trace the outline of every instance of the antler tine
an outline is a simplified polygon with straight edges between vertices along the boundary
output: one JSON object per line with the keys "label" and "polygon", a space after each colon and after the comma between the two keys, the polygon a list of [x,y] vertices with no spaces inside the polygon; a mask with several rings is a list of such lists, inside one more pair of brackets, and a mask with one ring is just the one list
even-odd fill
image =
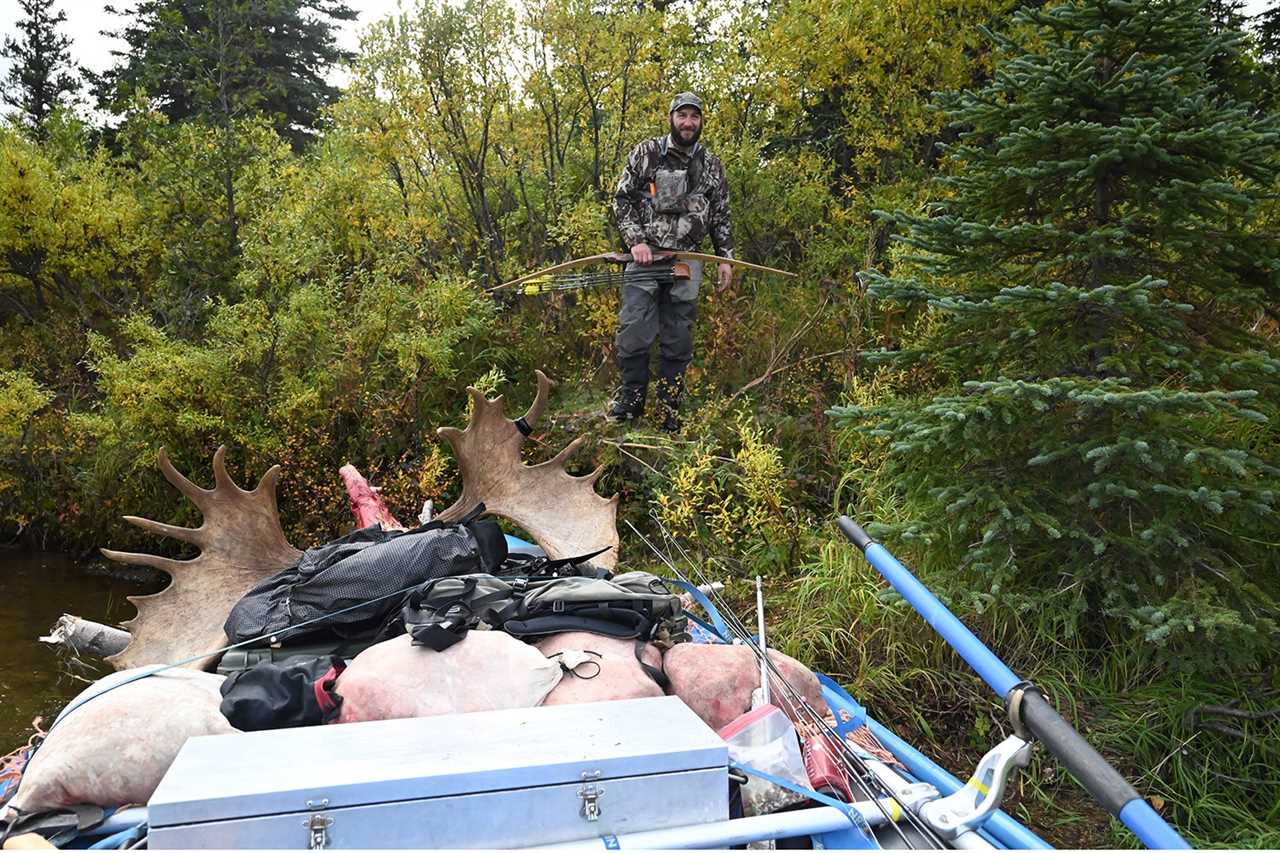
{"label": "antler tine", "polygon": [[534,401],[522,419],[530,426],[534,426],[544,412],[549,396],[549,391],[555,384],[542,370],[535,370],[537,382],[537,389]]}
{"label": "antler tine", "polygon": [[203,511],[206,498],[212,494],[212,490],[207,490],[197,485],[178,471],[171,462],[165,448],[161,447],[158,452],[158,464],[165,478],[179,491]]}
{"label": "antler tine", "polygon": [[272,497],[275,497],[279,480],[282,472],[281,466],[277,464],[273,466],[265,473],[252,493],[256,495],[265,491]]}
{"label": "antler tine", "polygon": [[98,550],[108,559],[129,564],[145,566],[161,570],[171,575],[181,571],[184,566],[189,565],[186,561],[175,560],[155,555],[115,551],[103,548]]}
{"label": "antler tine", "polygon": [[188,658],[192,666],[203,667],[213,659],[193,660],[190,655],[224,645],[222,624],[227,612],[248,589],[280,570],[296,563],[301,553],[287,542],[280,524],[276,494],[281,469],[276,465],[265,473],[252,493],[244,490],[232,480],[225,463],[226,447],[219,447],[213,457],[214,489],[202,489],[176,470],[164,449],[158,452],[158,464],[171,484],[198,507],[204,519],[198,528],[182,527],[139,517],[125,519],[139,528],[199,546],[200,554],[189,560],[101,549],[107,559],[158,569],[173,578],[171,584],[153,595],[128,597],[137,608],[137,616],[125,623],[132,635],[126,649],[106,659],[118,669]]}
{"label": "antler tine", "polygon": [[213,463],[213,469],[216,492],[234,492],[243,495],[251,494],[238,486],[231,478],[226,468],[225,461],[226,445],[220,445],[214,456]]}
{"label": "antler tine", "polygon": [[550,460],[546,464],[564,468],[567,461],[586,440],[586,436],[580,436],[574,439]]}
{"label": "antler tine", "polygon": [[468,386],[467,390],[474,406],[486,409],[496,408],[501,411],[504,404],[504,395],[499,395],[492,399],[487,398],[484,392],[472,386]]}
{"label": "antler tine", "polygon": [[192,544],[202,544],[204,528],[190,528],[172,525],[145,518],[132,516],[123,516],[125,521],[144,530],[160,535],[167,536]]}

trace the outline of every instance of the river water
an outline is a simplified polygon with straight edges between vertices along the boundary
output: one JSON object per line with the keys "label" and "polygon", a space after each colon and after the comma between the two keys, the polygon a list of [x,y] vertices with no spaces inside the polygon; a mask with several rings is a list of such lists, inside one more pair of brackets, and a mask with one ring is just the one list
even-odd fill
{"label": "river water", "polygon": [[111,670],[99,661],[69,662],[51,646],[38,642],[38,637],[46,635],[62,613],[68,613],[112,625],[134,616],[134,607],[124,596],[158,591],[155,582],[129,581],[107,575],[100,565],[79,564],[60,554],[0,550],[0,693],[0,756],[26,742],[34,717],[43,716],[46,728],[60,709],[92,679]]}

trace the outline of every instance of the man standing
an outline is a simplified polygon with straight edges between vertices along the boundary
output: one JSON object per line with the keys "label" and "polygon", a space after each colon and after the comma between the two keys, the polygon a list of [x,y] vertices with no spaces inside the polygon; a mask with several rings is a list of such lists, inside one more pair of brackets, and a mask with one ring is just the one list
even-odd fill
{"label": "man standing", "polygon": [[[693,329],[703,265],[698,261],[654,260],[654,253],[666,250],[697,251],[704,237],[710,234],[717,256],[732,258],[728,189],[722,162],[698,143],[703,124],[702,100],[690,91],[675,96],[668,111],[670,134],[643,141],[632,150],[615,192],[614,208],[623,238],[634,260],[626,267],[616,343],[621,386],[608,415],[618,422],[638,418],[643,412],[650,374],[649,359],[655,339],[659,344],[657,395],[663,429],[672,432],[679,430],[678,411],[683,391],[683,376],[693,354]],[[732,281],[732,265],[720,263],[717,272],[718,290],[725,290]]]}

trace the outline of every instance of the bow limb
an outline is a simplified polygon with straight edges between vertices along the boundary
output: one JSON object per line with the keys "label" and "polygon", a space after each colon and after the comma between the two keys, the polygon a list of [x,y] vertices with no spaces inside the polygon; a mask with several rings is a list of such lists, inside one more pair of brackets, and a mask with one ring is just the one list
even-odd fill
{"label": "bow limb", "polygon": [[604,253],[570,260],[526,274],[517,278],[495,286],[486,290],[490,293],[521,284],[532,279],[599,262],[627,263],[631,260],[630,254],[616,253]]}
{"label": "bow limb", "polygon": [[774,274],[785,277],[797,277],[796,273],[730,258],[726,258],[715,255],[688,251],[660,251],[655,253],[655,258],[664,258],[668,257],[680,259],[692,259],[712,263],[727,263],[736,267]]}

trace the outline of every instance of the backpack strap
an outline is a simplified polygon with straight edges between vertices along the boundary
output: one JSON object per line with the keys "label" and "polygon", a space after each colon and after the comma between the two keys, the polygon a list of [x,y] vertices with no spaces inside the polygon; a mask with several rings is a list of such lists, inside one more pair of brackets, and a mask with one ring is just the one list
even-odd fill
{"label": "backpack strap", "polygon": [[643,637],[637,637],[635,641],[635,654],[637,661],[644,672],[666,693],[670,688],[670,681],[664,670],[661,660],[658,668],[652,667],[644,661],[644,651],[648,641]]}
{"label": "backpack strap", "polygon": [[519,581],[549,577],[553,578],[561,576],[561,570],[567,568],[576,569],[574,575],[609,579],[613,573],[592,564],[588,570],[582,567],[595,557],[610,550],[613,546],[606,546],[595,551],[577,556],[553,559],[545,555],[535,556],[518,553],[509,553],[503,564],[494,570],[493,574],[508,578],[515,574],[510,582],[514,584]]}
{"label": "backpack strap", "polygon": [[620,639],[640,639],[646,642],[652,625],[644,615],[633,610],[602,605],[595,606],[587,605],[558,611],[546,612],[522,618],[512,618],[503,622],[501,630],[520,638],[536,637],[571,631],[582,631]]}
{"label": "backpack strap", "polygon": [[422,602],[439,578],[428,582],[413,592],[401,611],[401,617],[414,645],[424,645],[436,651],[442,651],[460,641],[482,616],[487,616],[484,609],[510,596],[509,590],[503,588],[479,595],[474,595],[478,582],[477,575],[462,578],[463,590],[424,609]]}

